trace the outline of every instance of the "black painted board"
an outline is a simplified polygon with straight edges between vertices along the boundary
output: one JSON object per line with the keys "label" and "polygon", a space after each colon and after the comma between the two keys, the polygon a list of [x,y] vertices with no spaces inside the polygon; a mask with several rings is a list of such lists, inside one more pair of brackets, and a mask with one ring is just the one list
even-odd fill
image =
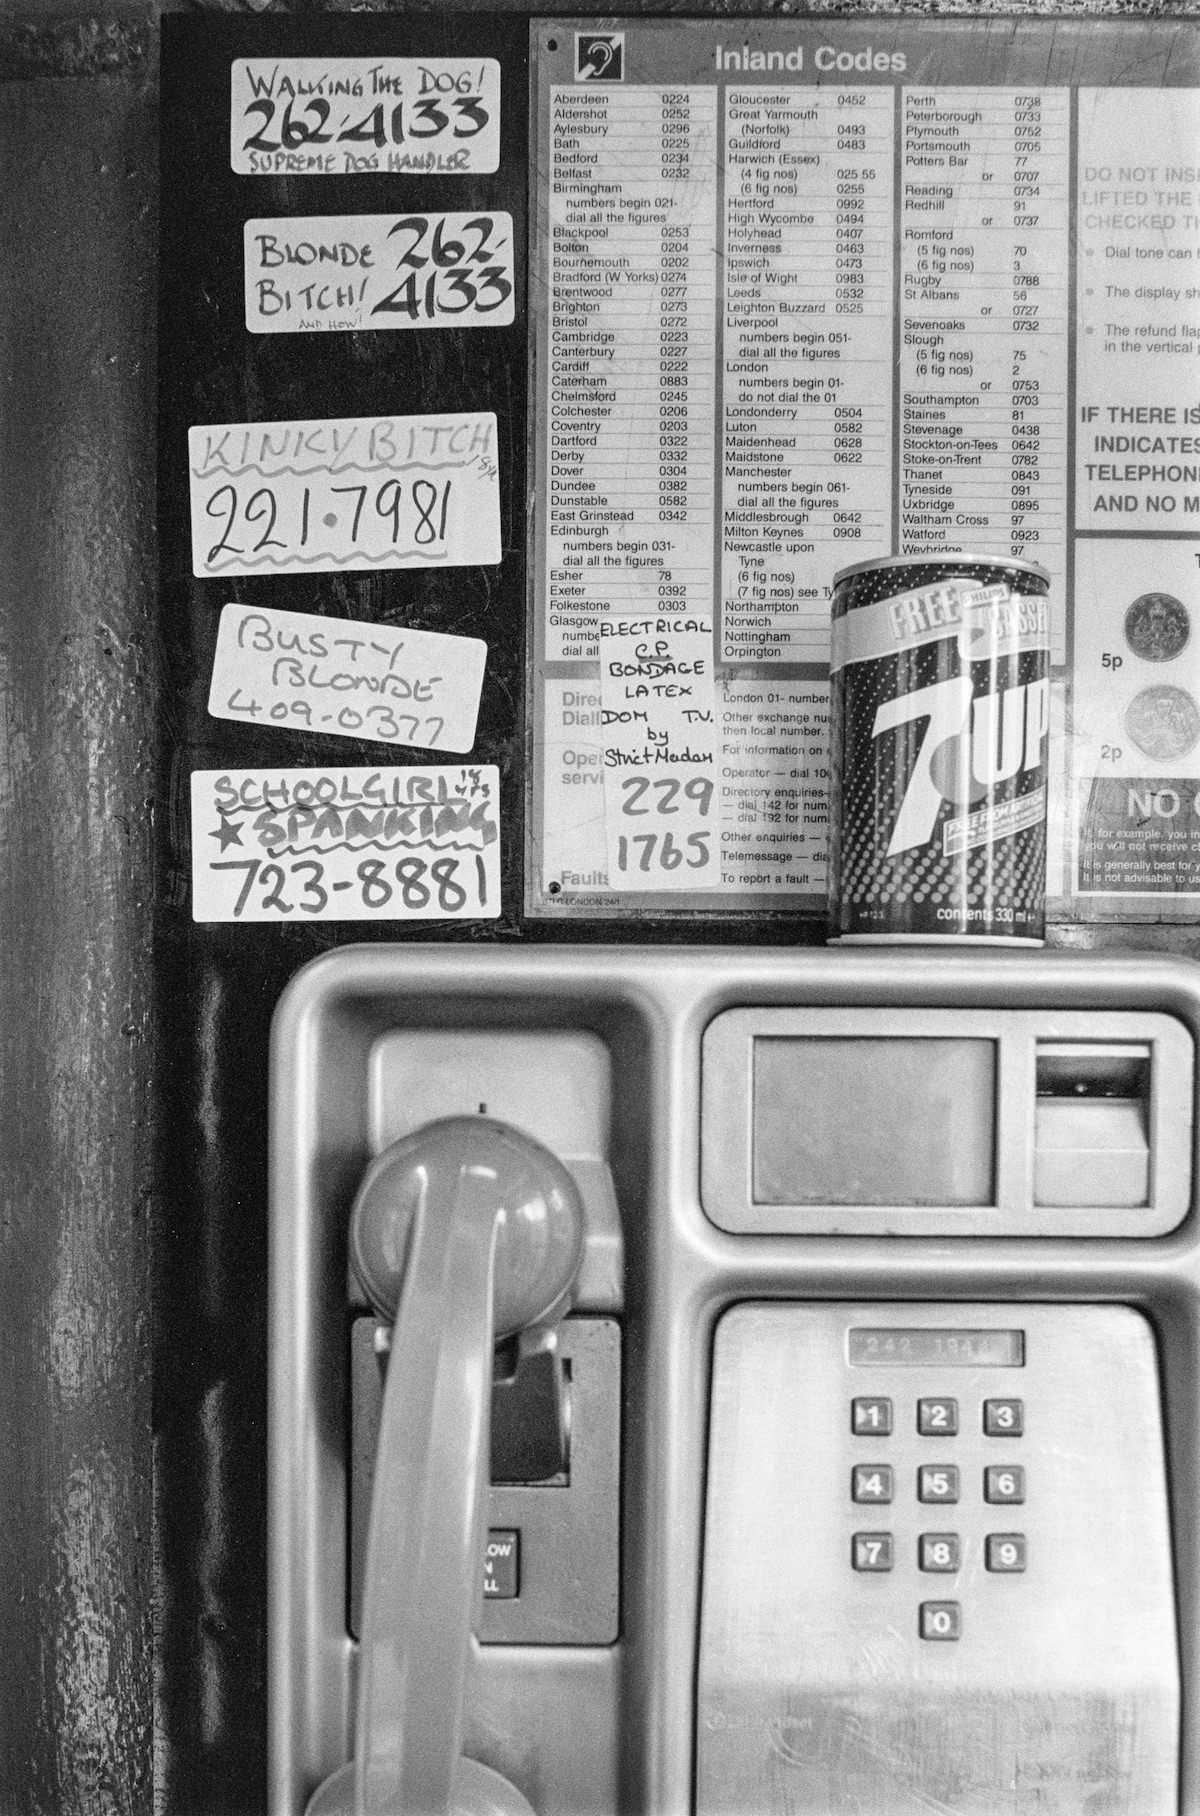
{"label": "black painted board", "polygon": [[[288,977],[325,947],[354,940],[514,938],[520,901],[525,585],[527,25],[524,17],[430,15],[164,18],[162,40],[158,495],[161,659],[156,974],[160,1036],[155,1339],[155,1426],[161,1581],[159,1649],[160,1791],[164,1816],[261,1811],[265,1796],[266,1100],[270,1017]],[[191,920],[189,782],[192,771],[472,761],[500,766],[504,912],[500,922],[301,922],[296,911],[272,925],[196,924]],[[194,425],[492,409],[500,432],[501,565],[458,569],[198,579],[191,572],[187,430]],[[474,749],[454,758],[208,716],[207,700],[221,606],[231,601],[483,638],[490,648]],[[229,155],[230,63],[241,56],[376,56],[489,55],[502,63],[501,163],[496,175],[235,176]],[[244,322],[242,231],[248,217],[502,210],[511,214],[519,253],[514,324],[488,329],[251,335]]]}
{"label": "black painted board", "polygon": [[[161,251],[159,509],[164,631],[173,665],[171,700],[187,717],[175,786],[183,799],[188,769],[445,762],[438,755],[271,726],[210,720],[205,707],[220,608],[229,601],[483,638],[489,657],[472,762],[498,763],[503,779],[504,928],[515,926],[520,904],[521,812],[520,704],[524,687],[526,416],[527,25],[524,19],[438,14],[229,22],[164,19],[162,70],[162,247]],[[494,410],[498,421],[502,558],[498,566],[197,579],[191,574],[186,435],[191,425],[435,413]],[[484,175],[241,176],[231,172],[229,152],[230,66],[235,57],[287,55],[493,55],[502,65],[501,154],[498,173]],[[442,211],[509,212],[517,249],[517,292],[512,326],[273,334],[247,332],[242,297],[242,227],[249,217],[434,213]],[[352,937],[398,937],[411,930],[402,923],[357,923]],[[176,888],[186,888],[188,846],[175,841]],[[437,925],[425,923],[419,937],[437,937]]]}

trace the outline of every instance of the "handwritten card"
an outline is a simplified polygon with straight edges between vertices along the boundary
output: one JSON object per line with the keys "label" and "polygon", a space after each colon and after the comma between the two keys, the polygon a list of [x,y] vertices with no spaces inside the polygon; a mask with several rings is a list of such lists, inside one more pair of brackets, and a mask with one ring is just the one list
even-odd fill
{"label": "handwritten card", "polygon": [[487,411],[417,417],[370,418],[201,426],[189,430],[193,572],[198,576],[496,564],[501,559],[496,417]]}
{"label": "handwritten card", "polygon": [[482,640],[229,603],[222,610],[208,706],[212,716],[425,748],[467,751],[473,746],[487,647]]}
{"label": "handwritten card", "polygon": [[610,887],[649,891],[699,888],[720,883],[718,771],[712,662],[713,635],[711,614],[637,618],[613,615],[599,620],[605,824]]}
{"label": "handwritten card", "polygon": [[341,175],[380,172],[394,174],[459,174],[496,171],[499,167],[500,65],[494,58],[433,57],[425,58],[262,58],[234,60],[231,75],[231,169],[240,174]]}
{"label": "handwritten card", "polygon": [[245,327],[253,333],[348,332],[385,329],[466,328],[509,325],[514,319],[514,241],[511,215],[501,212],[250,219],[244,223]]}
{"label": "handwritten card", "polygon": [[498,771],[494,766],[415,767],[197,771],[191,777],[193,918],[196,922],[276,922],[495,918],[500,913]]}

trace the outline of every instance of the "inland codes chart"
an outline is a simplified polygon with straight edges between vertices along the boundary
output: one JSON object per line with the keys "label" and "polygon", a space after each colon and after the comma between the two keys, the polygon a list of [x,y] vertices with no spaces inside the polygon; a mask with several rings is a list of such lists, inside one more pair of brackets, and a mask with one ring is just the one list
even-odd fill
{"label": "inland codes chart", "polygon": [[891,19],[863,21],[548,21],[534,25],[533,329],[529,908],[544,915],[821,909],[829,805],[828,678],[832,576],[858,560],[962,552],[1037,561],[1051,574],[1053,691],[1050,891],[1067,919],[1195,916],[1200,894],[1200,27],[1186,23]]}

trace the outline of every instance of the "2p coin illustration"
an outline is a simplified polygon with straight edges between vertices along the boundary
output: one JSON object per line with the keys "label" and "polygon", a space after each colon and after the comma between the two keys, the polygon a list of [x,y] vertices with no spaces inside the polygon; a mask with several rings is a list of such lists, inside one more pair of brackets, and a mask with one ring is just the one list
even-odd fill
{"label": "2p coin illustration", "polygon": [[1191,693],[1180,687],[1159,684],[1142,689],[1130,703],[1125,712],[1125,728],[1130,739],[1143,754],[1157,761],[1175,761],[1188,754],[1200,740],[1200,708]]}

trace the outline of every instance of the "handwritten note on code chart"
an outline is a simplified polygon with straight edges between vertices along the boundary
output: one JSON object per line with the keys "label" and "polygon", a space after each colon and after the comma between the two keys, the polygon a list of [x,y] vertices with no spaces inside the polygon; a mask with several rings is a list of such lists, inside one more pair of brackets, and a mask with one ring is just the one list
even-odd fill
{"label": "handwritten note on code chart", "polygon": [[599,621],[605,818],[610,887],[648,891],[693,889],[719,882],[717,755],[714,742],[715,694],[712,666],[713,630],[711,614],[638,618],[616,613]]}
{"label": "handwritten note on code chart", "polygon": [[330,768],[194,772],[191,779],[193,919],[198,922],[301,923],[305,921],[495,918],[500,913],[498,771],[493,765],[444,767]]}
{"label": "handwritten note on code chart", "polygon": [[199,577],[436,566],[495,565],[501,558],[496,416],[488,411],[415,417],[337,419],[192,427],[189,431],[190,489],[193,573]]}
{"label": "handwritten note on code chart", "polygon": [[434,749],[467,752],[473,746],[487,647],[482,640],[229,603],[222,611],[208,706],[213,717]]}

